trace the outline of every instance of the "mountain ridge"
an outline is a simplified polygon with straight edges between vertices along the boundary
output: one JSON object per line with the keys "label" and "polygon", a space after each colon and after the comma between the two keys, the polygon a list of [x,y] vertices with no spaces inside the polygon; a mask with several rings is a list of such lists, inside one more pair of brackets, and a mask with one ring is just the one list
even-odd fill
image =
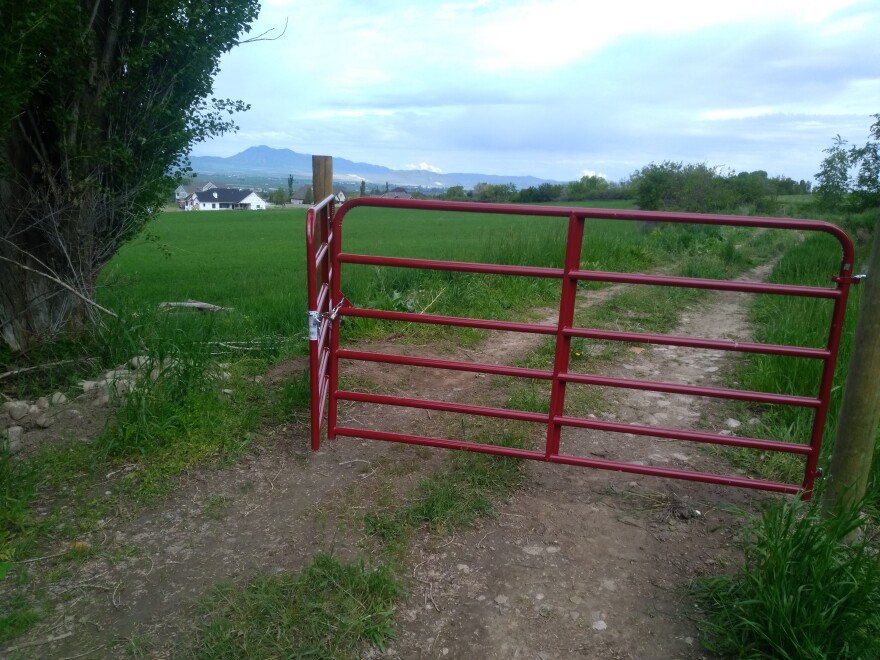
{"label": "mountain ridge", "polygon": [[[504,184],[512,183],[520,189],[554,181],[532,176],[516,176],[473,173],[439,173],[419,169],[395,170],[384,166],[354,161],[339,157],[333,157],[334,179],[340,182],[359,182],[363,180],[370,184],[383,184],[437,188],[447,188],[458,185],[471,188],[478,183]],[[311,178],[311,154],[305,154],[285,148],[279,149],[263,145],[250,147],[230,157],[201,156],[190,157],[191,167],[201,175],[261,175],[285,178],[291,174],[298,178]]]}

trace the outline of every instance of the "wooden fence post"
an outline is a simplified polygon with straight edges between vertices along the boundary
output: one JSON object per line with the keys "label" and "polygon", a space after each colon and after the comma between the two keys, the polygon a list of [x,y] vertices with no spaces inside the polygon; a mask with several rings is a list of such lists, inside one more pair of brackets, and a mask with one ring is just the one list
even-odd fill
{"label": "wooden fence post", "polygon": [[832,513],[839,502],[845,506],[851,506],[859,502],[866,492],[880,417],[880,220],[874,232],[873,248],[868,264],[868,275],[863,285],[864,289],[840,414],[827,484],[822,503],[827,513]]}
{"label": "wooden fence post", "polygon": [[333,194],[333,168],[332,157],[312,155],[312,163],[313,199],[316,204],[320,202],[329,195]]}

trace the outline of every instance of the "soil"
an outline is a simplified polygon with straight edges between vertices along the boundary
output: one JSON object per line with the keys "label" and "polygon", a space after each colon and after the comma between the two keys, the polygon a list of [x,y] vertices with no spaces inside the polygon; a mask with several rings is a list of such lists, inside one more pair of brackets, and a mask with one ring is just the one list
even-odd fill
{"label": "soil", "polygon": [[[443,538],[419,534],[409,556],[409,595],[396,609],[397,637],[384,653],[370,648],[365,656],[398,658],[704,658],[688,586],[694,576],[719,573],[738,558],[734,543],[740,531],[741,511],[754,509],[767,495],[745,490],[529,461],[525,486],[474,527]],[[0,652],[0,656],[29,658],[118,657],[127,649],[151,657],[168,657],[176,640],[191,633],[198,600],[216,583],[299,569],[318,551],[332,552],[343,558],[364,553],[362,517],[366,508],[402,500],[423,477],[442,464],[446,452],[420,447],[343,438],[315,453],[308,451],[308,429],[298,424],[264,430],[251,456],[226,470],[194,472],[164,504],[134,517],[104,520],[99,531],[81,541],[101,550],[48,588],[57,604],[54,614]],[[416,398],[504,403],[503,384],[476,374],[361,363],[345,366],[345,376],[386,393],[405,392]],[[563,435],[564,452],[642,463],[729,473],[733,468],[720,456],[692,443],[578,431]],[[728,352],[647,346],[607,365],[602,374],[714,385],[729,384],[736,357]],[[731,411],[718,400],[607,388],[603,417],[687,429],[725,426]],[[749,339],[744,296],[723,292],[701,300],[698,309],[686,310],[673,334]],[[424,410],[344,404],[340,410],[340,423],[425,435],[449,433],[448,421]],[[471,349],[445,352],[442,357],[510,364],[539,345],[543,338],[517,333],[493,333],[491,340]],[[433,348],[394,340],[363,345],[366,350],[439,355]],[[596,304],[621,287],[585,292],[579,305]],[[266,375],[269,383],[302,365],[292,362]],[[753,269],[744,279],[763,279],[770,267]],[[51,567],[51,559],[31,565],[37,571]],[[553,310],[538,310],[547,321],[556,320]]]}

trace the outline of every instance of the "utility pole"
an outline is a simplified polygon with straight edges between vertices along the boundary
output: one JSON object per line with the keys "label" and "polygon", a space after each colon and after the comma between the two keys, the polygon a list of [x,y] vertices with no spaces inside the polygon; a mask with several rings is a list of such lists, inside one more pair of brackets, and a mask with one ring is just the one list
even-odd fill
{"label": "utility pole", "polygon": [[874,232],[873,248],[869,259],[852,354],[843,397],[827,485],[823,498],[823,506],[827,512],[832,513],[839,503],[848,507],[855,505],[865,496],[880,419],[880,220]]}

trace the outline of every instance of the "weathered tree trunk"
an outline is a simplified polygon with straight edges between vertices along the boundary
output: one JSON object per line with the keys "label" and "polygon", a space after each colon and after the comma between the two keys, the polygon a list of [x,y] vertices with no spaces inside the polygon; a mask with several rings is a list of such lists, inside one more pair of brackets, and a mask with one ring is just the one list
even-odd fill
{"label": "weathered tree trunk", "polygon": [[[83,192],[76,201],[77,205],[65,204],[66,208],[33,190],[5,185],[0,193],[0,278],[0,340],[14,351],[21,351],[60,332],[78,331],[89,317],[102,309],[92,301],[97,274],[119,246],[117,231],[111,231],[113,213],[104,195],[94,192]],[[2,195],[14,191],[15,195]]]}

